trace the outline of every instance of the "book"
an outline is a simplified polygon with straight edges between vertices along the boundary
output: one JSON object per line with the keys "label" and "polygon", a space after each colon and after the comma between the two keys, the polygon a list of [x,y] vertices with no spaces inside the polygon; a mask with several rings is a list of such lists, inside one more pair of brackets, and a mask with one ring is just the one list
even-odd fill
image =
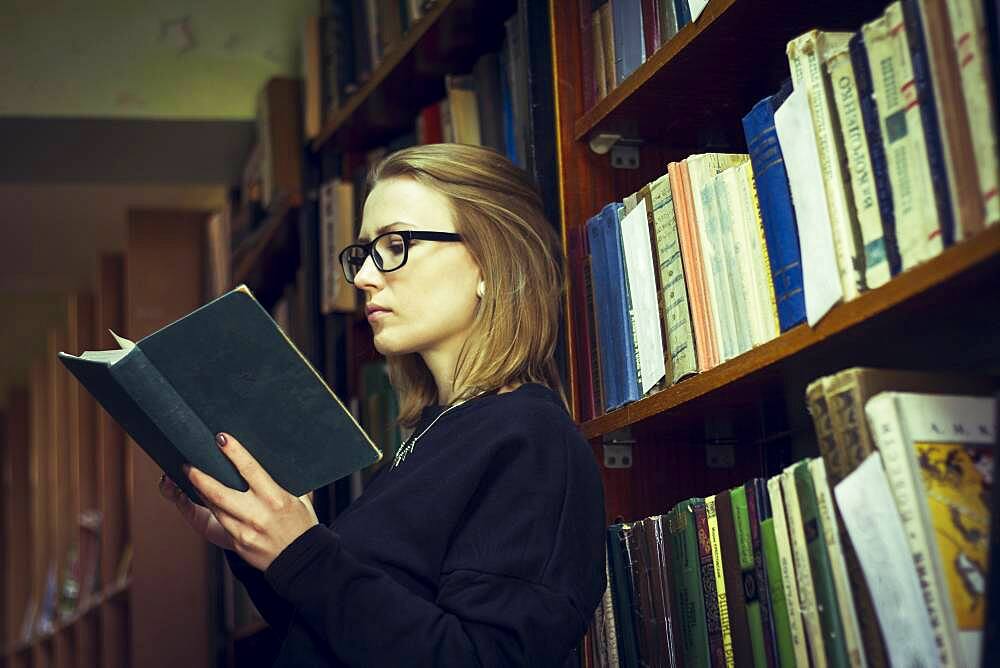
{"label": "book", "polygon": [[669,354],[668,367],[670,373],[669,383],[675,383],[698,370],[684,269],[678,235],[673,195],[669,175],[665,174],[648,185],[653,211],[655,246],[660,282],[662,315],[666,331],[666,346]]}
{"label": "book", "polygon": [[943,665],[979,665],[985,603],[982,584],[985,580],[990,509],[986,502],[993,475],[993,450],[996,439],[995,406],[993,397],[887,392],[872,397],[865,409],[885,470],[920,580],[920,584]]}
{"label": "book", "polygon": [[313,367],[244,286],[240,286],[134,343],[111,332],[120,346],[118,350],[86,351],[78,356],[60,352],[58,358],[163,471],[196,503],[203,503],[181,468],[187,462],[234,490],[247,491],[247,483],[215,443],[215,433],[225,431],[235,436],[280,486],[298,497],[379,461],[381,453]]}
{"label": "book", "polygon": [[[708,644],[708,661],[704,664],[719,668],[727,666],[727,653],[724,643],[723,624],[728,625],[728,614],[724,615],[721,609],[717,591],[722,575],[716,573],[713,548],[707,514],[707,498],[705,499],[695,499],[691,505],[697,533],[698,555],[700,563],[704,614]],[[731,661],[731,650],[729,656]]]}
{"label": "book", "polygon": [[[705,497],[704,506],[712,566],[715,582],[715,592],[719,618],[719,631],[721,638],[722,659],[725,666],[733,668],[735,660],[732,621],[729,609],[729,600],[726,581],[727,573],[723,559],[723,549],[720,537],[720,529],[716,503],[717,495]],[[716,649],[715,664],[717,667],[719,656]]]}
{"label": "book", "polygon": [[846,175],[847,171],[837,117],[834,110],[829,80],[825,75],[822,64],[832,52],[848,43],[851,33],[811,30],[788,42],[787,52],[794,88],[807,93],[821,173],[844,300],[849,301],[866,289],[863,267],[864,263],[860,232]]}
{"label": "book", "polygon": [[844,148],[856,215],[858,220],[863,254],[858,258],[864,261],[864,281],[870,290],[886,283],[890,277],[890,270],[885,248],[884,234],[877,192],[876,176],[873,167],[863,120],[857,82],[848,42],[843,43],[830,52],[825,63],[839,120],[840,138]]}
{"label": "book", "polygon": [[805,320],[806,315],[798,234],[785,165],[774,122],[774,113],[790,91],[790,84],[787,90],[764,98],[755,105],[742,121],[749,151],[760,209],[760,216],[765,236],[774,294],[776,299],[780,329],[783,333]]}
{"label": "book", "polygon": [[920,593],[920,585],[914,563],[907,549],[905,535],[899,515],[896,511],[878,452],[874,452],[833,489],[837,505],[871,593],[890,666],[938,665],[931,624]]}
{"label": "book", "polygon": [[742,581],[739,597],[745,610],[745,623],[747,627],[753,666],[768,666],[768,652],[765,642],[765,634],[761,603],[763,596],[757,574],[753,541],[751,534],[751,521],[746,487],[738,486],[729,491],[732,518],[740,576]]}
{"label": "book", "polygon": [[790,660],[787,653],[783,653],[782,665],[809,665],[809,656],[798,591],[798,584],[781,486],[782,474],[770,478],[767,482],[768,495],[771,507],[780,579],[783,590],[789,625],[789,636],[792,653]]}
{"label": "book", "polygon": [[677,619],[679,646],[677,655],[683,658],[683,666],[703,666],[709,663],[705,600],[702,589],[702,580],[698,533],[693,505],[704,502],[696,497],[677,503],[667,515],[667,527],[669,534],[671,560],[669,568],[677,585],[673,592],[673,601]]}
{"label": "book", "polygon": [[616,630],[618,656],[623,666],[638,666],[639,648],[633,606],[635,606],[630,566],[627,560],[626,536],[623,530],[631,525],[620,523],[607,527],[607,549],[610,577],[610,585]]}

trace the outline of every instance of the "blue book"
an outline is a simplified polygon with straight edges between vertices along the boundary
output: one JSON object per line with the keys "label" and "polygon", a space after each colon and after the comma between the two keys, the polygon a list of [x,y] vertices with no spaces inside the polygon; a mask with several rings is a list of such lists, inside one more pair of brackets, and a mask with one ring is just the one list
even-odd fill
{"label": "blue book", "polygon": [[503,129],[504,151],[505,156],[513,163],[517,165],[517,148],[515,132],[515,124],[512,93],[509,72],[509,55],[506,49],[502,48],[499,52],[499,70],[501,97],[501,112]]}
{"label": "blue book", "polygon": [[606,241],[613,281],[612,285],[619,287],[621,306],[621,326],[617,328],[623,339],[623,350],[624,358],[622,382],[622,404],[639,400],[641,396],[637,355],[633,333],[633,325],[631,296],[627,278],[621,230],[621,221],[624,216],[624,204],[615,201],[612,209],[606,206],[602,213],[602,219],[606,227]]}
{"label": "blue book", "polygon": [[883,239],[890,273],[893,277],[901,271],[902,263],[896,238],[894,210],[891,186],[879,119],[879,114],[875,98],[868,58],[862,31],[857,31],[849,40],[849,48],[860,104],[860,109],[867,139],[873,174],[876,185],[876,193],[883,229]]}
{"label": "blue book", "polygon": [[621,393],[619,380],[621,364],[617,363],[618,358],[615,352],[615,330],[619,329],[612,317],[612,304],[610,272],[608,266],[604,227],[598,213],[586,222],[591,261],[592,286],[597,328],[595,334],[597,338],[601,364],[601,381],[603,390],[604,410],[610,410],[621,405]]}
{"label": "blue book", "polygon": [[742,120],[758,195],[760,211],[768,252],[781,332],[785,332],[806,319],[806,314],[800,248],[795,216],[786,170],[774,123],[774,113],[791,91],[790,82],[779,93],[760,100]]}
{"label": "blue book", "polygon": [[937,104],[933,88],[923,26],[916,0],[902,0],[903,14],[914,74],[915,83],[924,133],[927,156],[943,243],[945,247],[952,245],[955,238],[955,223],[952,213],[952,203],[941,133],[938,121]]}
{"label": "blue book", "polygon": [[645,50],[641,6],[641,0],[612,0],[614,50],[615,52],[616,84],[620,84],[644,62]]}
{"label": "blue book", "polygon": [[691,22],[690,8],[687,0],[673,0],[674,4],[677,21],[678,29],[679,30]]}

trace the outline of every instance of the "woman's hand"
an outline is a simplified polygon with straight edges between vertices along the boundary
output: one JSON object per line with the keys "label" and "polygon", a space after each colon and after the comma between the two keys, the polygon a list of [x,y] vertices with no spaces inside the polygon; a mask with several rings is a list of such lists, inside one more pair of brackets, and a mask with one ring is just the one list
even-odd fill
{"label": "woman's hand", "polygon": [[248,491],[242,492],[231,489],[194,467],[185,466],[188,478],[208,507],[208,510],[196,506],[194,511],[182,511],[190,524],[210,541],[226,549],[232,549],[251,565],[263,572],[289,544],[319,522],[308,496],[297,497],[280,487],[233,436],[221,432],[216,441],[249,485]]}

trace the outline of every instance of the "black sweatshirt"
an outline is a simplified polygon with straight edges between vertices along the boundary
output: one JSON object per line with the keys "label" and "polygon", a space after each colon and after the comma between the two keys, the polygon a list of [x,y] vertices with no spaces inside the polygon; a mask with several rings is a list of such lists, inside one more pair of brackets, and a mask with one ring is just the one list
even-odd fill
{"label": "black sweatshirt", "polygon": [[[226,552],[232,571],[246,586],[260,613],[285,638],[276,666],[560,666],[581,639],[605,588],[604,507],[601,479],[594,455],[554,392],[539,384],[526,384],[511,392],[479,397],[453,408],[419,438],[414,450],[395,470],[388,461],[358,499],[329,526],[315,525],[286,548],[262,574],[232,552]],[[428,407],[414,431],[419,434],[441,411],[440,407]]]}

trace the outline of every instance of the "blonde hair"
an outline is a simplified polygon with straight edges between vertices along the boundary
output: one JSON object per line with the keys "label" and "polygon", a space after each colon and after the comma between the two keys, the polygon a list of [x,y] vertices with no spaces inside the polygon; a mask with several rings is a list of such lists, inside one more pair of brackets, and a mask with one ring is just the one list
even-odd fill
{"label": "blonde hair", "polygon": [[[368,193],[380,181],[406,177],[445,196],[452,209],[455,227],[481,271],[486,290],[476,312],[471,332],[459,355],[454,376],[455,388],[462,388],[454,400],[464,399],[514,383],[538,382],[556,391],[566,403],[554,356],[558,335],[563,282],[563,269],[559,238],[545,217],[540,196],[527,174],[496,151],[471,145],[437,144],[408,147],[384,158],[368,175]],[[440,401],[434,379],[418,353],[387,356],[390,378],[400,395],[400,424],[413,427],[424,408]]]}

